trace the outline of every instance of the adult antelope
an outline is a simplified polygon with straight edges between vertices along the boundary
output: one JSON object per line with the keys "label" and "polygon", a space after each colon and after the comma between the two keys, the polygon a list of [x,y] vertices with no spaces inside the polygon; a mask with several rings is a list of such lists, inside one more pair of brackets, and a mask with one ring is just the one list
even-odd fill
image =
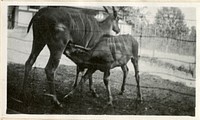
{"label": "adult antelope", "polygon": [[25,72],[24,76],[22,93],[24,98],[26,98],[27,94],[26,90],[28,82],[28,77],[31,69],[37,57],[46,44],[50,51],[50,57],[45,69],[46,74],[49,85],[50,91],[49,95],[53,97],[53,101],[59,106],[62,107],[62,104],[58,101],[55,90],[54,83],[54,75],[57,68],[62,55],[69,41],[70,41],[79,46],[86,48],[92,48],[98,43],[99,39],[102,35],[109,34],[112,30],[117,33],[121,32],[118,26],[118,20],[117,13],[114,7],[112,7],[113,11],[111,15],[108,11],[104,6],[105,11],[108,13],[108,17],[104,20],[102,22],[98,22],[94,17],[62,7],[47,7],[41,9],[34,15],[29,24],[27,32],[29,32],[31,25],[33,29],[33,41],[31,54],[25,64]]}
{"label": "adult antelope", "polygon": [[[96,70],[101,70],[104,74],[103,79],[107,90],[109,101],[108,99],[108,104],[112,104],[112,97],[110,89],[109,80],[110,73],[110,69],[121,66],[122,68],[127,69],[126,67],[127,62],[131,59],[131,61],[133,64],[135,71],[135,77],[137,84],[137,100],[141,101],[142,99],[140,91],[139,73],[138,62],[138,42],[130,35],[121,35],[117,36],[103,36],[96,45],[95,47],[94,47],[90,50],[82,49],[78,49],[74,44],[70,42],[66,48],[64,53],[71,57],[74,61],[84,69],[84,68],[88,68],[88,69],[76,88],[75,88],[68,94],[63,98],[65,98],[74,93],[78,87],[79,88],[88,78],[91,84],[92,83],[91,79],[90,79],[92,75]],[[127,75],[128,70],[125,70],[125,75]],[[125,83],[126,77],[123,80],[123,84]]]}

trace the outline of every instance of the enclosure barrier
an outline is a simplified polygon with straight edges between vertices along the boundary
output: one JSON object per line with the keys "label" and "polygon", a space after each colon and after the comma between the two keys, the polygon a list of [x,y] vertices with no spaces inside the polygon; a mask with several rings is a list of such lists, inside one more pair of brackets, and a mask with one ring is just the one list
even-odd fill
{"label": "enclosure barrier", "polygon": [[[184,65],[193,66],[192,70],[191,70],[193,74],[193,78],[186,78],[182,77],[172,74],[160,72],[156,72],[156,74],[163,74],[168,76],[172,76],[178,78],[183,79],[187,81],[196,81],[195,79],[196,67],[195,69],[196,63],[196,57],[195,59],[196,52],[194,47],[194,51],[190,49],[190,53],[184,53],[189,48],[186,48],[182,49],[181,46],[188,45],[190,46],[188,47],[195,46],[197,41],[193,41],[182,38],[176,39],[178,38],[164,37],[158,36],[150,34],[143,34],[143,32],[138,32],[140,33],[136,34],[132,31],[132,36],[134,36],[137,40],[139,44],[139,53],[140,59],[157,60],[155,61],[161,60],[161,61],[165,60],[165,62],[171,61],[178,62]],[[172,89],[161,87],[141,86],[142,89],[152,89],[157,90],[168,91],[175,94],[184,96],[195,97],[195,94],[181,93],[183,92],[176,91]],[[192,57],[194,57],[194,61],[190,60],[179,59],[176,57],[167,57],[159,56],[159,52],[162,51],[161,53],[169,53],[180,54],[180,55],[184,54],[189,55]],[[159,41],[160,41],[160,44],[168,45],[173,47],[172,43],[173,44],[179,45],[179,47],[175,50],[171,50],[170,52],[170,48],[163,49],[158,45],[148,45],[151,43],[155,43]],[[14,36],[7,36],[8,42],[10,39],[14,40],[19,41],[23,43],[32,44],[32,40],[27,40],[23,38]],[[19,54],[23,54],[27,56],[31,55],[29,54],[31,53],[18,49],[13,48],[11,47],[7,47],[8,53],[11,52],[15,52]],[[172,107],[167,104],[164,104],[159,101],[161,101],[168,98],[162,97],[164,98],[158,98],[160,99],[154,101],[163,106]],[[134,84],[126,83],[127,86],[136,87],[136,84]],[[149,52],[151,54],[143,54],[145,53],[144,49],[152,51],[151,52]],[[47,58],[50,56],[48,55],[38,55],[43,58]],[[34,67],[33,72],[34,73],[32,80],[36,74],[36,67]],[[111,79],[112,82],[115,83],[121,84],[121,82],[114,80]],[[28,26],[27,24],[16,22],[18,21],[12,21],[15,23],[24,25]],[[20,112],[8,108],[10,111],[18,113]],[[95,76],[92,78],[97,79],[102,79],[102,75],[101,77],[95,77]],[[8,57],[7,61],[14,61]],[[140,72],[146,73],[145,72],[147,71],[140,70]],[[55,80],[55,84],[59,84],[59,82]],[[194,21],[196,20],[191,20],[187,19],[187,21]],[[150,74],[155,72],[150,71]],[[67,61],[66,57],[63,58]],[[13,98],[9,98],[7,99],[11,99]],[[149,101],[145,101],[143,102],[147,102]],[[142,31],[142,28],[138,28],[141,29]],[[37,64],[37,60],[36,63],[34,64]],[[124,33],[123,30],[122,33]],[[179,49],[181,50],[177,50],[177,49]],[[154,41],[152,42],[149,41]],[[74,75],[75,77],[75,72]]]}

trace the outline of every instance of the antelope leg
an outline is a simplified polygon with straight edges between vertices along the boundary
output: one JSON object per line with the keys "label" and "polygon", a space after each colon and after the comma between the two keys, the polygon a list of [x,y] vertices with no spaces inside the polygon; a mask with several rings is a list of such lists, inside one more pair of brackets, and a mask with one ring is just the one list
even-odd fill
{"label": "antelope leg", "polygon": [[140,81],[139,70],[138,63],[138,59],[131,59],[132,62],[134,66],[135,70],[135,77],[137,84],[137,101],[142,102],[142,97],[140,89]]}
{"label": "antelope leg", "polygon": [[113,99],[111,93],[109,81],[110,72],[108,69],[105,73],[104,71],[104,76],[103,80],[106,87],[107,92],[108,96],[108,105],[111,105],[112,107],[113,103],[112,104]]}
{"label": "antelope leg", "polygon": [[28,59],[25,64],[24,81],[23,79],[22,85],[22,89],[20,91],[20,96],[21,96],[23,100],[22,101],[29,103],[28,98],[28,96],[31,94],[27,93],[27,90],[26,90],[29,86],[29,84],[28,77],[32,67],[36,60],[39,54],[43,48],[44,48],[45,44],[42,39],[38,36],[33,36],[33,43],[31,53]]}
{"label": "antelope leg", "polygon": [[80,82],[79,83],[76,88],[74,88],[71,92],[64,96],[64,99],[68,98],[69,96],[74,94],[75,90],[76,92],[78,88],[79,90],[85,82],[85,81],[91,77],[89,76],[93,76],[91,75],[97,70],[93,69],[88,69],[84,76],[82,77]]}
{"label": "antelope leg", "polygon": [[73,88],[76,88],[78,79],[79,74],[80,70],[78,66],[77,67],[77,72],[76,70],[77,74],[76,72],[76,78],[73,84]]}
{"label": "antelope leg", "polygon": [[92,74],[89,78],[89,88],[94,98],[95,97],[99,97],[94,88],[93,85]]}
{"label": "antelope leg", "polygon": [[125,88],[126,79],[128,74],[128,69],[127,65],[122,65],[124,66],[121,66],[123,73],[123,82],[121,88],[121,92],[118,94],[123,95]]}

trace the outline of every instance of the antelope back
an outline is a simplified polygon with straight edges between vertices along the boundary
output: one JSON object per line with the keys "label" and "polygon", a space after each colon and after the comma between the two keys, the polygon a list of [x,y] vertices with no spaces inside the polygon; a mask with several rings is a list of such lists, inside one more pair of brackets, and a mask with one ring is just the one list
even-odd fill
{"label": "antelope back", "polygon": [[[34,25],[37,27],[34,27],[33,32],[39,30],[42,34],[40,35],[49,35],[47,39],[52,39],[56,38],[67,39],[66,42],[72,41],[75,44],[85,47],[92,47],[98,42],[100,37],[103,35],[107,28],[105,28],[101,27],[99,22],[92,16],[85,14],[84,13],[71,10],[68,9],[70,8],[62,7],[47,7],[39,10],[32,19],[30,23],[29,22],[28,32],[32,23]],[[113,30],[118,33],[120,31],[118,25],[117,16],[117,14],[113,6],[113,14],[108,13],[110,14],[109,15],[103,22]]]}

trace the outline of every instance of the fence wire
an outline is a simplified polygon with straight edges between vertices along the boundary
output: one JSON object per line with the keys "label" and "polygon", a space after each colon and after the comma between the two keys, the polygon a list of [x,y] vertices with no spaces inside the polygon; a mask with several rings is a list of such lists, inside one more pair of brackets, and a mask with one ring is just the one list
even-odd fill
{"label": "fence wire", "polygon": [[[131,35],[135,37],[150,38],[167,38],[171,40],[177,41],[190,42],[195,43],[196,41],[197,40],[193,41],[192,41],[188,39],[185,39],[181,38],[183,39],[171,37],[169,36],[170,37],[166,36],[162,36],[148,35],[144,35],[138,34],[140,35],[136,34],[133,34],[135,35]],[[27,26],[30,24],[27,24],[15,21],[8,21],[10,22],[14,22],[16,24],[21,24],[25,26],[23,27],[27,29]],[[92,31],[87,30],[87,32],[101,32],[103,31],[94,30],[90,30]],[[84,30],[78,29],[73,30],[76,31],[81,31],[81,32],[86,30],[82,29]],[[128,25],[125,23],[120,23],[120,25]]]}
{"label": "fence wire", "polygon": [[192,41],[190,40],[177,38],[167,37],[158,36],[152,35],[147,35],[149,36],[145,35],[140,36],[142,35],[132,35],[135,37],[148,38],[167,38],[174,41],[180,41],[187,42],[191,43],[189,42],[196,43],[196,41]]}
{"label": "fence wire", "polygon": [[[171,60],[183,63],[192,64],[194,64],[195,66],[196,62],[190,62],[176,59],[172,58],[164,57],[152,57],[155,59],[160,59]],[[32,43],[32,40],[25,40],[21,38],[10,36],[8,36],[8,39],[12,39],[23,42]],[[24,54],[31,54],[29,53],[18,50],[16,50],[12,48],[8,48],[8,50],[14,51]],[[145,58],[149,58],[151,56],[138,55],[141,57]],[[48,57],[48,55],[42,55],[40,56]],[[122,53],[117,53],[115,54],[120,54],[121,56]],[[100,51],[102,50],[94,50],[97,51],[102,52]],[[102,51],[103,52],[110,52],[108,51]],[[129,55],[124,53],[122,54],[125,55]]]}
{"label": "fence wire", "polygon": [[[142,86],[141,86],[139,86],[143,89],[152,89],[162,91],[167,91],[175,94],[180,95],[191,97],[195,97],[195,94],[190,94],[177,91],[172,89],[161,87]],[[189,43],[196,43],[196,41],[186,40],[188,39],[180,39],[167,37],[163,37],[151,35],[132,35],[132,36],[140,38],[168,38],[171,40],[175,41],[179,41]],[[173,58],[157,57],[153,57],[154,59],[163,60],[163,59],[167,60],[171,60],[187,64],[191,64],[196,65],[196,62],[191,62],[180,60]],[[149,73],[163,74],[186,80],[187,81],[195,81],[194,79],[186,78],[171,74],[160,72],[151,72]],[[14,40],[26,43],[32,43],[32,40],[26,40],[22,38],[12,36],[8,36],[8,39],[14,39]],[[169,108],[173,108],[173,106],[169,106],[168,104],[161,103],[160,100],[169,99],[169,96],[162,98],[159,98],[157,101],[156,99],[153,101],[160,105],[165,106]],[[30,55],[30,53],[29,52],[25,52],[17,49],[11,48],[8,47],[7,50],[10,51],[11,51],[26,55]],[[36,62],[34,65],[32,80],[33,79],[36,77],[37,77],[37,73]],[[127,86],[135,87],[136,89],[137,85],[135,84],[126,83]],[[119,84],[123,83],[112,79],[111,79],[111,82]],[[16,21],[13,21],[17,24],[20,24],[26,26],[28,26],[28,24],[20,23]],[[140,55],[141,58],[149,58],[149,56]],[[94,79],[102,79],[102,75],[101,77],[97,77],[93,76]],[[13,112],[19,113],[19,112],[8,108],[8,110],[12,111]],[[49,57],[49,55],[40,55],[38,56],[45,57]],[[54,81],[54,83],[60,85],[60,82],[58,81]],[[195,22],[195,20],[186,19],[188,20],[186,21],[190,21]],[[11,57],[10,59],[8,56],[8,62],[9,60],[13,61]],[[101,32],[99,31],[91,31],[94,32]],[[149,101],[143,101],[147,103]],[[107,51],[102,51],[105,52],[109,52]],[[118,54],[122,54],[120,53],[115,53]],[[140,72],[144,72],[146,71],[142,71]],[[83,30],[78,30],[81,31]],[[32,87],[34,86],[33,84]],[[160,39],[156,39],[158,40]],[[100,50],[99,52],[101,52]],[[178,108],[177,110],[179,110]],[[75,77],[75,74],[74,75]]]}
{"label": "fence wire", "polygon": [[[162,72],[152,72],[152,71],[149,73],[163,74],[163,75],[172,76],[176,78],[178,78],[189,81],[195,81],[195,79],[181,77],[176,75]],[[26,55],[30,55],[30,53],[26,52],[25,52],[11,48],[8,48],[9,51],[13,51],[18,53]],[[42,57],[49,58],[50,55],[39,55]],[[64,61],[65,59],[67,63],[68,62],[67,57],[64,57]],[[12,58],[8,58],[8,60],[13,61],[13,59]],[[84,64],[89,64],[93,65],[95,65],[88,62],[88,63],[87,62]],[[147,71],[140,70],[140,72],[145,72]],[[97,65],[102,65],[100,64],[94,63]]]}
{"label": "fence wire", "polygon": [[[138,42],[141,42],[141,39],[146,38],[167,38],[174,41],[179,41],[189,43],[196,43],[196,41],[193,41],[185,39],[172,38],[168,37],[164,37],[152,35],[145,35],[139,34],[141,35],[131,35],[134,37],[139,38],[140,41]],[[171,60],[187,64],[192,64],[196,65],[196,62],[190,62],[176,59],[172,58],[160,57],[152,57],[155,59],[160,59],[160,60],[162,59]],[[25,39],[13,36],[8,36],[8,39],[12,39],[26,43],[30,43],[31,45],[32,41],[33,40],[25,40]],[[11,48],[6,48],[10,51],[16,52],[21,54],[28,55],[31,53],[26,52]],[[170,76],[172,76],[183,79],[190,81],[194,81],[194,79],[185,78],[170,74],[160,72],[159,74],[164,74]],[[16,24],[20,24],[25,26],[24,28],[28,29],[27,28],[28,24],[22,23],[15,21],[8,21],[10,22],[14,22]],[[149,58],[149,56],[141,55],[140,56],[140,57]],[[39,56],[45,57],[49,57],[49,55],[41,55]],[[101,32],[99,31],[90,31],[93,32]],[[105,52],[110,52],[108,51],[102,51]],[[118,54],[122,54],[120,53],[115,53]],[[190,21],[194,21],[196,20],[192,20]],[[158,39],[156,40],[160,40],[162,39]],[[162,89],[164,90],[166,89],[164,88]],[[146,87],[144,86],[143,86],[144,88]],[[125,23],[120,23],[123,24]],[[174,90],[169,90],[172,91]],[[81,31],[80,29],[79,31]],[[100,50],[99,52],[101,52]],[[11,59],[10,57],[9,59]],[[143,72],[145,72],[144,70]],[[159,88],[161,89],[163,88]],[[140,48],[141,50],[141,47]]]}

